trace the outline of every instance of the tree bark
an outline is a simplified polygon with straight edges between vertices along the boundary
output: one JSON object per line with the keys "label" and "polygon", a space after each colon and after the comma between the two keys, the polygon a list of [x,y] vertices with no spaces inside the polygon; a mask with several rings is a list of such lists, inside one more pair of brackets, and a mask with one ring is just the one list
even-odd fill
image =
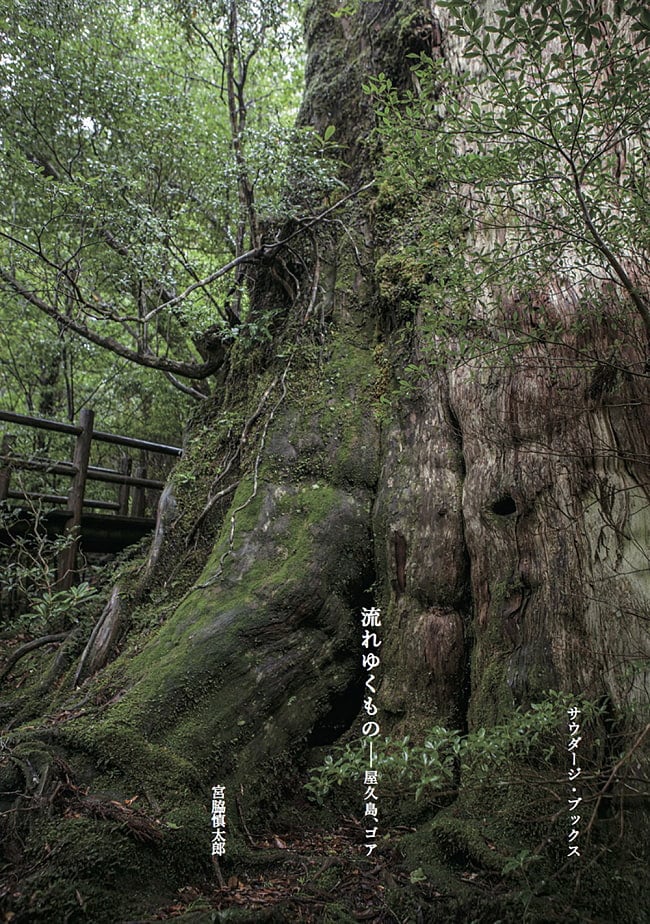
{"label": "tree bark", "polygon": [[[288,267],[280,261],[258,269],[253,305],[276,311],[276,340],[273,358],[260,350],[232,361],[223,393],[208,401],[173,483],[173,506],[144,571],[121,583],[120,605],[132,628],[111,663],[82,686],[87,710],[31,722],[17,737],[19,756],[42,775],[62,757],[93,795],[122,802],[138,794],[162,836],[140,844],[111,817],[66,814],[60,785],[48,804],[60,814],[37,813],[27,838],[38,868],[11,906],[26,920],[82,920],[77,890],[92,921],[125,920],[150,911],[209,868],[210,788],[222,784],[226,792],[229,869],[247,862],[247,831],[263,827],[296,787],[306,754],[360,728],[363,686],[360,610],[380,605],[384,623],[380,694],[382,730],[419,737],[434,724],[468,731],[497,726],[553,689],[607,704],[599,733],[586,734],[580,757],[591,766],[591,807],[606,786],[615,788],[624,731],[639,736],[639,713],[647,703],[648,521],[648,379],[629,372],[644,357],[634,343],[625,344],[610,375],[602,375],[618,333],[603,319],[571,334],[577,303],[551,292],[566,336],[560,345],[536,341],[502,365],[484,360],[422,368],[417,386],[408,396],[397,384],[407,363],[421,361],[425,345],[420,313],[380,298],[373,272],[376,261],[392,244],[376,225],[377,194],[368,190],[312,242],[296,238],[301,289],[318,296],[287,308],[287,289],[276,280]],[[399,846],[410,871],[419,870],[449,903],[449,920],[522,920],[511,891],[467,886],[468,869],[509,881],[505,861],[522,850],[541,851],[540,874],[527,907],[531,921],[594,919],[606,919],[614,904],[639,923],[645,874],[633,857],[639,828],[594,816],[587,864],[569,869],[565,858],[568,787],[562,754],[545,792],[533,772],[524,791],[511,784],[481,790],[469,772],[452,807],[429,806],[431,818]],[[403,85],[409,79],[404,57],[426,41],[440,43],[440,24],[424,6],[383,1],[348,19],[334,19],[327,4],[312,4],[307,14],[307,86],[302,116],[321,132],[332,123],[346,151],[348,185],[367,183],[372,169],[363,143],[373,122],[361,85],[367,74],[383,70]],[[612,876],[617,864],[625,870],[624,888],[603,892],[598,877]],[[88,677],[97,650],[90,641],[77,679]],[[60,709],[68,691],[33,712]],[[634,750],[635,776],[643,775],[641,744]],[[425,920],[443,906],[421,900]],[[101,856],[101,872],[87,858]],[[56,836],[56,856],[45,853]]]}

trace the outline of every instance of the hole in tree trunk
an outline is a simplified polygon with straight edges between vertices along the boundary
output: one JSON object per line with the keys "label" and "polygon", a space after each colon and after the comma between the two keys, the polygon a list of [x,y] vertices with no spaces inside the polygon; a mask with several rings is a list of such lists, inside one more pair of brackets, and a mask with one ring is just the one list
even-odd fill
{"label": "hole in tree trunk", "polygon": [[[363,706],[364,694],[368,695],[365,686],[367,675],[361,668],[361,628],[359,624],[357,670],[356,675],[345,689],[331,698],[329,711],[312,730],[307,742],[308,747],[319,747],[333,744],[351,727]],[[373,587],[375,580],[374,570],[369,570],[364,576],[357,588],[353,588],[351,593],[353,610],[360,618],[362,609],[375,606],[374,593],[364,588]]]}
{"label": "hole in tree trunk", "polygon": [[500,516],[509,516],[515,514],[517,511],[517,507],[514,499],[508,493],[500,497],[492,503],[491,508],[492,512]]}
{"label": "hole in tree trunk", "polygon": [[333,698],[331,708],[329,712],[312,731],[308,741],[308,747],[318,747],[332,744],[336,741],[350,728],[362,707],[364,687],[364,677],[360,676],[351,683],[344,691]]}

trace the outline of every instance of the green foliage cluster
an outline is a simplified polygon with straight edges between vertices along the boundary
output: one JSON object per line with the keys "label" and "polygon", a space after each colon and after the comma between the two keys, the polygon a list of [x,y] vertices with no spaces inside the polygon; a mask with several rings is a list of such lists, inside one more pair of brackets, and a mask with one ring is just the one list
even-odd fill
{"label": "green foliage cluster", "polygon": [[[558,293],[586,292],[593,311],[601,302],[616,306],[623,333],[639,321],[650,339],[650,293],[647,287],[650,195],[647,182],[650,66],[650,23],[644,3],[587,4],[572,0],[555,4],[506,2],[497,10],[463,0],[446,0],[438,5],[447,12],[445,55],[412,55],[412,89],[399,91],[384,73],[366,82],[365,91],[374,98],[378,135],[382,142],[381,197],[390,202],[408,198],[419,229],[418,242],[404,241],[396,256],[419,266],[414,278],[429,280],[419,291],[429,304],[428,324],[432,340],[462,342],[461,354],[477,342],[498,352],[518,334],[500,319],[501,342],[494,342],[495,320],[507,300],[526,303],[533,313],[537,340],[559,335],[541,297],[554,279]],[[460,71],[449,63],[459,50],[467,66]]]}
{"label": "green foliage cluster", "polygon": [[[583,698],[556,691],[548,691],[543,702],[533,704],[526,710],[519,707],[507,721],[488,729],[481,727],[466,734],[439,726],[432,727],[426,734],[422,743],[412,742],[408,736],[398,740],[388,737],[372,741],[380,788],[404,800],[411,798],[432,800],[456,790],[461,778],[465,785],[479,786],[489,780],[492,786],[500,778],[506,786],[511,780],[514,766],[519,759],[535,757],[542,769],[550,770],[559,749],[566,746],[566,715],[568,706],[577,705],[585,722],[592,719],[601,711],[602,707]],[[320,804],[337,787],[361,781],[368,766],[369,756],[367,742],[362,740],[340,748],[336,754],[327,756],[323,764],[314,770],[305,788],[312,798]]]}
{"label": "green foliage cluster", "polygon": [[48,632],[76,621],[74,615],[78,608],[96,594],[96,590],[85,581],[66,590],[53,591],[47,590],[40,596],[33,595],[31,602],[32,609],[21,616],[21,624],[28,624],[30,631]]}
{"label": "green foliage cluster", "polygon": [[97,596],[97,589],[86,580],[64,591],[56,586],[56,560],[74,538],[70,535],[49,539],[40,509],[34,507],[32,511],[34,517],[27,532],[21,527],[22,512],[0,505],[0,529],[11,543],[0,548],[0,570],[3,579],[0,594],[0,613],[5,630],[11,634],[26,632],[31,635],[47,634],[68,629],[78,622],[88,603]]}
{"label": "green foliage cluster", "polygon": [[[199,399],[210,391],[200,380],[217,364],[220,340],[227,348],[237,337],[263,338],[268,319],[248,318],[247,253],[265,244],[265,229],[311,211],[315,202],[338,187],[331,155],[336,151],[332,126],[322,134],[294,126],[302,83],[299,2],[237,0],[141,2],[92,4],[81,0],[0,0],[0,121],[0,198],[5,206],[0,217],[0,406],[74,420],[83,406],[101,407],[101,428],[169,441],[178,440],[186,402],[176,389]],[[188,376],[200,384],[184,385]]]}

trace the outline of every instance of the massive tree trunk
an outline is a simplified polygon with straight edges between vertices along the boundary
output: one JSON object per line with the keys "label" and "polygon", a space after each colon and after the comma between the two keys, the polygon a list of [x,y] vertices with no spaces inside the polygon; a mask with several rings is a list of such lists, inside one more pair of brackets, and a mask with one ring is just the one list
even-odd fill
{"label": "massive tree trunk", "polygon": [[[359,617],[362,606],[381,606],[383,651],[379,700],[382,731],[418,736],[435,724],[466,731],[500,724],[553,689],[602,704],[602,718],[586,729],[579,756],[585,767],[582,858],[566,861],[570,790],[562,753],[545,781],[539,767],[521,767],[522,785],[478,782],[459,768],[451,804],[430,806],[430,817],[400,845],[408,870],[419,870],[442,900],[399,920],[464,920],[522,920],[521,882],[500,881],[509,860],[527,850],[541,857],[529,890],[527,920],[643,920],[642,851],[616,770],[642,776],[641,746],[617,768],[621,747],[638,741],[647,693],[642,669],[648,658],[648,379],[624,372],[644,356],[628,342],[614,369],[607,365],[616,333],[601,320],[570,333],[576,305],[566,296],[553,302],[567,332],[562,346],[532,345],[503,365],[478,361],[422,369],[411,393],[396,385],[406,364],[419,362],[424,345],[419,320],[379,293],[373,267],[391,245],[376,189],[368,188],[292,252],[257,270],[252,310],[274,315],[274,350],[233,351],[223,390],[194,427],[186,454],[166,493],[161,527],[148,562],[119,581],[119,631],[111,635],[111,662],[73,691],[78,659],[52,694],[37,686],[4,708],[4,838],[9,859],[25,872],[9,901],[17,921],[123,921],[152,910],[209,867],[210,788],[225,786],[229,840],[223,870],[237,870],[248,861],[246,828],[263,827],[296,787],[308,752],[360,727],[364,681]],[[382,0],[349,19],[334,19],[327,4],[314,3],[307,14],[308,66],[303,118],[321,131],[334,122],[344,150],[346,183],[358,189],[371,180],[370,108],[360,88],[367,74],[384,70],[398,84],[408,81],[406,54],[440,46],[440,28],[419,5]],[[143,813],[128,814],[125,805],[136,794]],[[288,300],[298,278],[303,296]],[[83,664],[98,666],[88,650]]]}

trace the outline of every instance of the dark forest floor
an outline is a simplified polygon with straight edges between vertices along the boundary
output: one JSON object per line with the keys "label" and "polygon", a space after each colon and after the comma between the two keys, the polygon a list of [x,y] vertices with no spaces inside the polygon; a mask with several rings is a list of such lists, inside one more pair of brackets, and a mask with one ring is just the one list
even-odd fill
{"label": "dark forest floor", "polygon": [[[415,891],[422,892],[422,906],[430,912],[432,900],[442,895],[424,884],[413,883],[408,874],[399,868],[401,858],[395,845],[407,829],[398,829],[368,858],[362,842],[361,826],[350,818],[331,831],[315,831],[268,836],[254,843],[263,872],[234,875],[226,879],[215,869],[215,883],[221,877],[223,884],[216,887],[189,887],[180,891],[177,902],[160,910],[151,920],[191,920],[197,911],[196,922],[208,921],[210,911],[231,912],[214,920],[294,921],[315,924],[326,922],[367,922],[371,924],[391,924],[430,920],[412,907],[401,915],[396,906],[396,894]],[[286,852],[284,859],[279,857],[279,851]],[[270,862],[265,865],[265,854]]]}

